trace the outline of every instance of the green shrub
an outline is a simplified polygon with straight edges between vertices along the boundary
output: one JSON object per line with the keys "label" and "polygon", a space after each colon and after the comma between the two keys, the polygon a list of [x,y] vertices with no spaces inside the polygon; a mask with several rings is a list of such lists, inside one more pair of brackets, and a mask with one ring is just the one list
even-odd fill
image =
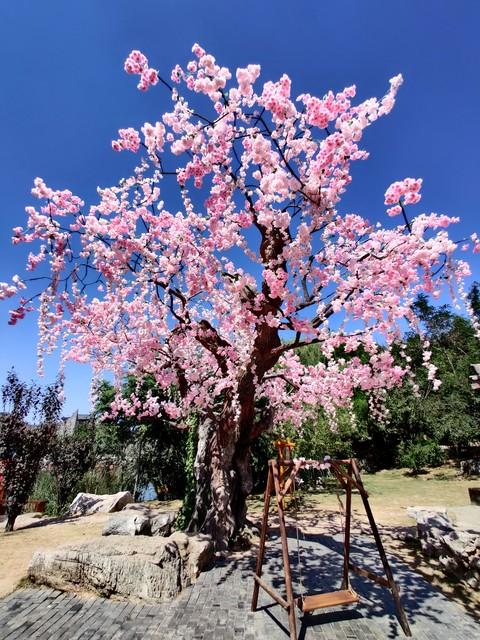
{"label": "green shrub", "polygon": [[434,440],[417,440],[407,444],[403,444],[399,447],[398,458],[400,466],[410,468],[413,474],[417,474],[427,467],[435,467],[441,465],[444,461],[444,454],[438,443]]}
{"label": "green shrub", "polygon": [[45,511],[46,515],[52,516],[59,515],[59,511],[57,503],[57,493],[55,479],[51,471],[44,469],[39,472],[33,489],[29,497],[29,501],[38,500],[47,500],[47,503]]}
{"label": "green shrub", "polygon": [[134,477],[120,465],[107,464],[105,465],[97,465],[97,467],[86,472],[77,485],[77,491],[81,492],[97,494],[111,494],[126,490],[133,491]]}

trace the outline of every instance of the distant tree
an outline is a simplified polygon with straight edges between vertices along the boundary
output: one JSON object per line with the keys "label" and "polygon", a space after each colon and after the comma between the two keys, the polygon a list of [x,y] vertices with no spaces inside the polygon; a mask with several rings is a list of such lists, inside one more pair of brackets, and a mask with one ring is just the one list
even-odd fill
{"label": "distant tree", "polygon": [[480,319],[480,285],[476,280],[472,285],[468,295],[468,299],[470,303],[472,310],[477,319]]}
{"label": "distant tree", "polygon": [[405,444],[416,442],[421,435],[440,443],[460,448],[480,438],[480,401],[469,385],[470,364],[480,361],[480,345],[472,325],[467,319],[454,313],[446,304],[435,308],[425,296],[419,296],[412,307],[422,323],[430,344],[431,357],[430,361],[436,368],[436,378],[442,382],[435,392],[434,384],[428,377],[423,358],[424,349],[420,336],[413,333],[406,336],[406,353],[411,359],[411,366],[417,393],[413,395],[411,384],[406,384],[388,393],[388,405],[390,412],[389,437]]}
{"label": "distant tree", "polygon": [[93,466],[95,458],[94,453],[94,430],[92,424],[92,428],[70,434],[63,434],[57,433],[52,442],[50,456],[56,491],[56,509],[58,513],[62,512],[70,501],[73,491],[86,472]]}
{"label": "distant tree", "polygon": [[[114,417],[108,417],[116,395],[114,387],[104,380],[99,386],[97,403],[95,410],[97,417],[96,442],[98,457],[113,457],[124,462],[128,456],[134,466],[127,475],[131,478],[132,485],[131,490],[137,492],[151,481],[155,487],[161,487],[177,497],[182,497],[185,491],[186,479],[185,469],[187,442],[187,430],[179,431],[164,412],[160,412],[155,416],[144,416],[141,420],[123,410],[117,411]],[[125,398],[130,398],[133,392],[143,399],[148,396],[164,401],[168,395],[174,397],[175,389],[163,390],[158,387],[153,379],[147,377],[140,386],[134,377],[130,377],[125,380],[122,393]],[[131,455],[127,456],[129,450]]]}
{"label": "distant tree", "polygon": [[42,460],[48,452],[57,427],[62,404],[59,384],[55,383],[42,390],[38,385],[22,383],[12,370],[8,373],[6,382],[2,388],[2,396],[4,412],[0,417],[0,458],[2,462],[7,511],[7,520],[5,531],[12,531],[17,517],[26,503],[34,485]]}

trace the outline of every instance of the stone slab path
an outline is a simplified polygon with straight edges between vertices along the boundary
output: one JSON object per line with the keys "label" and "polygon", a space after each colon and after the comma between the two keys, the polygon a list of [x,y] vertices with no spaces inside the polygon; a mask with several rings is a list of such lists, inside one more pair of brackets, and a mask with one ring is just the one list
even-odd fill
{"label": "stone slab path", "polygon": [[[196,584],[185,590],[174,602],[151,605],[106,600],[95,597],[86,598],[49,589],[21,589],[0,600],[0,640],[146,640],[150,639],[201,640],[289,640],[286,613],[261,590],[258,612],[251,613],[252,575],[255,559],[251,554],[235,554],[201,575]],[[355,608],[328,610],[297,621],[300,640],[374,640],[404,637],[396,619],[389,591],[354,575],[352,585],[362,600]],[[450,601],[405,564],[392,559],[392,568],[400,588],[415,640],[480,640],[480,626],[457,605]],[[302,584],[306,592],[329,591],[339,587],[342,563],[340,538],[319,535],[302,542],[301,556],[303,560],[300,574],[295,566],[296,542],[290,538],[293,571],[298,593]],[[353,561],[374,571],[380,572],[373,544],[364,536],[355,538],[352,550]],[[270,540],[264,578],[280,591],[283,587],[282,572],[278,541]]]}

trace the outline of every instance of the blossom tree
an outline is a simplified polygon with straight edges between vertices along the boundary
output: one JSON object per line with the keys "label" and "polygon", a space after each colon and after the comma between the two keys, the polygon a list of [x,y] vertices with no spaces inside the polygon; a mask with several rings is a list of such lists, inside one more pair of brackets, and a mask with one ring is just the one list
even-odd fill
{"label": "blossom tree", "polygon": [[[470,271],[465,262],[452,259],[456,245],[444,230],[458,219],[434,213],[407,217],[407,208],[419,202],[422,179],[407,178],[391,185],[385,193],[386,225],[376,224],[353,212],[340,212],[339,201],[351,181],[351,164],[369,156],[359,145],[365,129],[392,109],[403,77],[392,78],[386,95],[355,104],[355,86],[319,98],[306,93],[293,100],[288,76],[254,87],[261,73],[258,64],[236,69],[236,78],[198,45],[193,46],[194,61],[174,68],[169,82],[161,77],[139,50],[130,52],[124,70],[139,77],[138,89],[145,91],[158,83],[171,93],[172,107],[157,122],[120,130],[112,145],[114,151],[134,153],[138,160],[133,171],[116,186],[98,189],[99,201],[86,209],[83,201],[68,190],[54,190],[37,177],[32,193],[42,203],[27,207],[28,224],[14,229],[13,243],[33,243],[26,270],[49,270],[32,284],[17,276],[0,286],[2,297],[21,296],[20,304],[10,314],[13,325],[33,308],[39,308],[39,356],[61,344],[65,355],[79,362],[90,362],[98,376],[106,369],[113,371],[118,388],[126,375],[153,377],[161,388],[178,390],[162,403],[153,395],[125,399],[119,394],[111,409],[140,417],[164,412],[182,428],[193,413],[200,417],[200,433],[196,464],[197,502],[190,528],[210,532],[221,550],[244,523],[246,498],[251,488],[249,461],[251,442],[278,418],[298,425],[309,406],[321,404],[333,420],[337,406],[348,406],[355,388],[379,393],[401,382],[409,367],[395,364],[390,349],[406,321],[415,321],[410,304],[420,291],[438,296],[445,282],[454,289]],[[320,343],[325,361],[313,367],[302,367],[295,349],[309,343]],[[436,377],[426,349],[425,362],[432,380]],[[41,285],[27,297],[26,286]],[[361,347],[367,358],[355,355]],[[346,358],[332,357],[341,350]]]}

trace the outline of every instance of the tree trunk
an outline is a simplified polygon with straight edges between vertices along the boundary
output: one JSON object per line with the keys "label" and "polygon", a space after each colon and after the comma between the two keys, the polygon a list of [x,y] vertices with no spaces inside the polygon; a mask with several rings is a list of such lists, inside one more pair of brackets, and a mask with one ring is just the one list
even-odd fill
{"label": "tree trunk", "polygon": [[14,511],[7,509],[7,520],[5,528],[5,532],[11,532],[13,531],[15,522],[18,515],[19,514],[15,511]]}
{"label": "tree trunk", "polygon": [[256,361],[256,366],[247,370],[238,382],[235,394],[226,393],[218,417],[211,416],[199,426],[199,437],[195,467],[196,488],[197,495],[194,513],[188,529],[211,535],[217,551],[225,551],[245,524],[247,511],[247,498],[253,487],[251,468],[251,443],[260,433],[269,427],[271,420],[271,412],[261,416],[260,421],[256,422],[255,402],[256,386],[258,382],[253,373],[255,369],[259,378],[274,365],[278,358],[272,355],[272,349],[279,344],[278,336],[272,333],[266,324],[267,329],[259,334],[258,343],[258,354],[268,354],[263,357],[261,366]]}
{"label": "tree trunk", "polygon": [[196,491],[195,494],[195,502],[192,515],[186,531],[193,532],[201,531],[211,502],[210,480],[211,476],[210,463],[210,441],[215,427],[210,418],[206,417],[200,421],[198,427],[198,437],[197,450],[194,465],[194,474]]}
{"label": "tree trunk", "polygon": [[252,489],[252,478],[250,464],[250,444],[238,439],[238,430],[231,428],[230,420],[219,423],[215,423],[208,419],[200,423],[196,458],[194,467],[196,486],[196,496],[194,510],[187,530],[191,532],[199,532],[211,535],[214,542],[216,551],[226,551],[234,538],[244,525],[247,511],[246,500]]}

